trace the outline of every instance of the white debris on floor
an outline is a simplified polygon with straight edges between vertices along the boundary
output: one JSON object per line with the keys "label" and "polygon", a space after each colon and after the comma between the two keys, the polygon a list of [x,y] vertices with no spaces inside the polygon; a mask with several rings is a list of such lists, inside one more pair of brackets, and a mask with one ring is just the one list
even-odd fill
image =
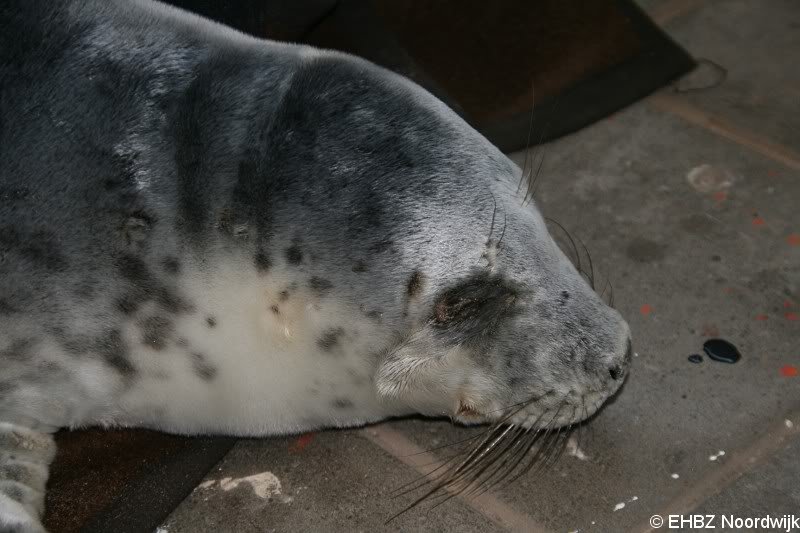
{"label": "white debris on floor", "polygon": [[709,458],[710,461],[715,461],[719,458],[725,455],[725,451],[723,450],[719,450],[717,453],[717,454],[710,455]]}

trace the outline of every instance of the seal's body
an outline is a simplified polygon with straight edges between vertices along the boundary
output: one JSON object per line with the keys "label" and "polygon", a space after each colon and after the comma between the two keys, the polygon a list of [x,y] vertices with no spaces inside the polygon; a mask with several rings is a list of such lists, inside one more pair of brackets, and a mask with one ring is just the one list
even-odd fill
{"label": "seal's body", "polygon": [[572,423],[590,415],[621,386],[630,357],[629,329],[619,315],[601,302],[550,238],[540,214],[519,195],[520,169],[434,97],[402,77],[347,55],[255,39],[150,0],[9,0],[0,5],[0,476],[0,527],[36,532],[55,429],[91,425],[140,426],[187,434],[273,435],[329,426],[350,426],[413,412],[453,416],[465,422],[490,422],[525,401],[509,422],[532,427],[548,413],[558,425]]}

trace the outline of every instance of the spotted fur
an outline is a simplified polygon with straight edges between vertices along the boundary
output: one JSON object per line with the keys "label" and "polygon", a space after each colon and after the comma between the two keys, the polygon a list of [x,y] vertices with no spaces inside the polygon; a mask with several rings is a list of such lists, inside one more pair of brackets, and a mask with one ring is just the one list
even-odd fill
{"label": "spotted fur", "polygon": [[[0,530],[41,531],[42,493],[54,447],[49,435],[59,428],[95,425],[138,426],[185,434],[275,435],[335,426],[352,426],[402,414],[450,415],[467,423],[496,421],[509,406],[526,402],[513,419],[522,426],[534,426],[543,413],[553,413],[553,423],[568,424],[591,414],[620,387],[629,359],[629,330],[623,319],[597,297],[549,236],[540,213],[517,193],[521,170],[438,100],[407,80],[357,58],[307,47],[258,40],[150,0],[10,0],[0,3],[0,323]],[[492,234],[497,213],[505,220],[502,238]],[[555,407],[581,403],[588,407],[566,411]]]}

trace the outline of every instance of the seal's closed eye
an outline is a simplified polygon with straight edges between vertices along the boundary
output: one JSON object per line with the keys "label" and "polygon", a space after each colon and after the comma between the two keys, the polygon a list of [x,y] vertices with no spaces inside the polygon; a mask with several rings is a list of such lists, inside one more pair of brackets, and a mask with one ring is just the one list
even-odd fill
{"label": "seal's closed eye", "polygon": [[459,337],[458,341],[463,342],[477,337],[492,334],[502,319],[511,313],[519,291],[501,277],[490,275],[486,273],[478,273],[444,291],[436,300],[430,322],[433,327]]}

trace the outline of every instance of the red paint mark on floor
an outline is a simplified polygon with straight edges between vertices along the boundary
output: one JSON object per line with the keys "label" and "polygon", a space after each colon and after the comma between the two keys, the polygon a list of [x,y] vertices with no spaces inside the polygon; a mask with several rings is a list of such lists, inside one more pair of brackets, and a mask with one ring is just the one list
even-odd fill
{"label": "red paint mark on floor", "polygon": [[289,447],[289,451],[292,453],[297,453],[301,452],[313,441],[314,437],[314,433],[307,433],[302,435],[293,443]]}
{"label": "red paint mark on floor", "polygon": [[701,335],[708,338],[715,337],[719,337],[719,329],[713,324],[704,324],[701,331]]}
{"label": "red paint mark on floor", "polygon": [[727,198],[727,191],[721,190],[722,191],[717,191],[713,194],[713,198],[716,202],[720,203],[726,200]]}
{"label": "red paint mark on floor", "polygon": [[783,303],[784,308],[789,308],[793,306],[793,302],[789,300],[785,300]]}
{"label": "red paint mark on floor", "polygon": [[732,293],[734,289],[731,287],[724,287],[723,290],[726,294],[728,294]]}
{"label": "red paint mark on floor", "polygon": [[793,312],[789,311],[791,312],[786,312],[784,315],[787,320],[793,321],[797,321],[800,317],[797,313]]}
{"label": "red paint mark on floor", "polygon": [[753,226],[764,226],[765,224],[765,220],[761,217],[757,216],[752,219],[752,222]]}
{"label": "red paint mark on floor", "polygon": [[784,365],[780,370],[782,376],[787,377],[796,377],[798,374],[798,369],[796,366],[790,365]]}
{"label": "red paint mark on floor", "polygon": [[767,172],[767,175],[771,177],[775,177],[775,176],[779,175],[779,172],[777,170],[773,169],[769,169]]}
{"label": "red paint mark on floor", "polygon": [[768,318],[768,316],[764,314],[760,314],[755,316],[755,320],[760,321],[766,321]]}
{"label": "red paint mark on floor", "polygon": [[653,311],[653,307],[649,304],[643,304],[640,308],[640,313],[645,316],[647,316]]}
{"label": "red paint mark on floor", "polygon": [[800,234],[790,234],[787,238],[787,243],[791,246],[800,246]]}

